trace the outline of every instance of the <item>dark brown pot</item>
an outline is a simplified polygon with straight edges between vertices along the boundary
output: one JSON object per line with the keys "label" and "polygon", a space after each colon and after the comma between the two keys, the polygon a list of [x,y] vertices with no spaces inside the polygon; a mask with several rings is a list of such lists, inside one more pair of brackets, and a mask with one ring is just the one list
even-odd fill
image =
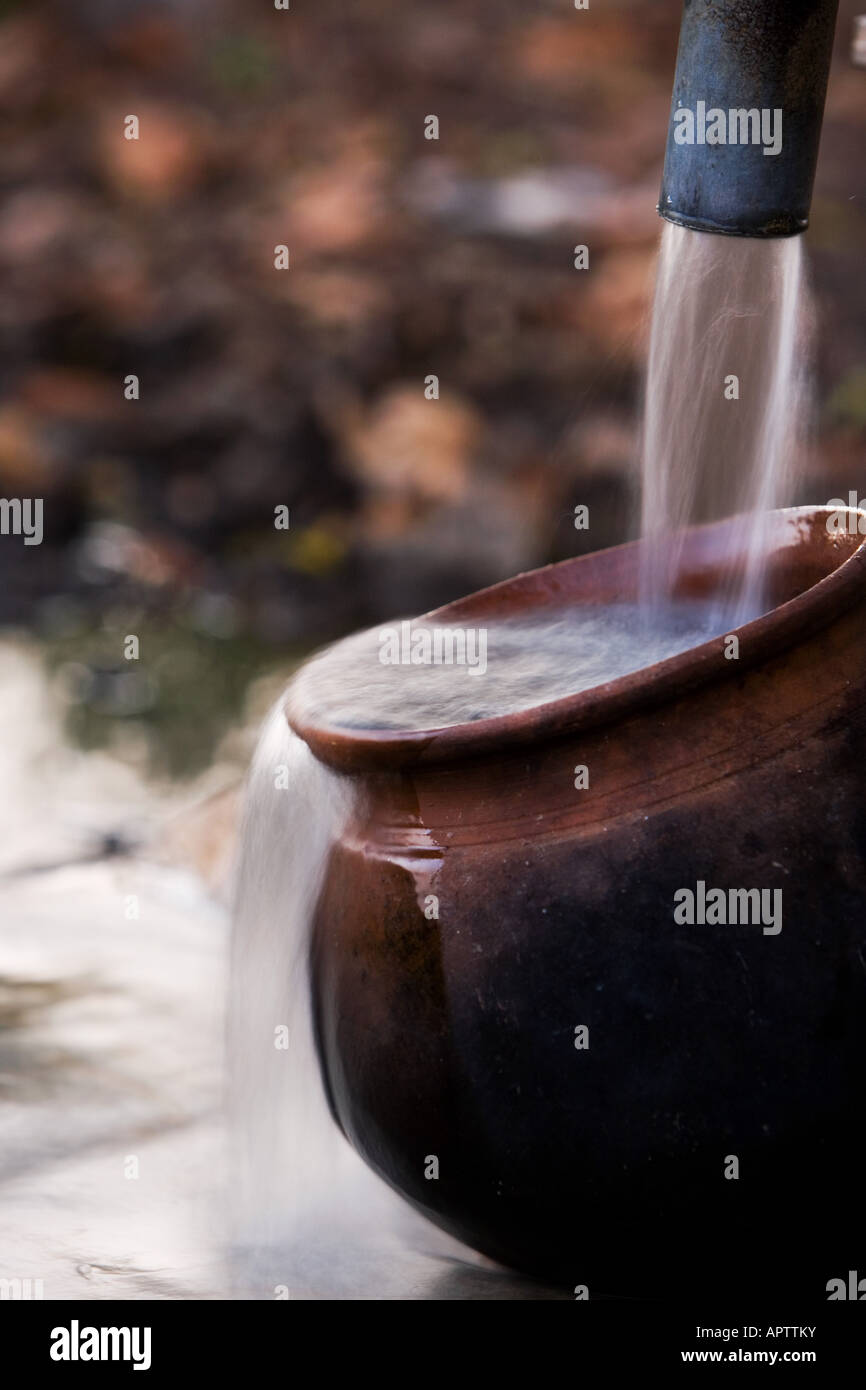
{"label": "dark brown pot", "polygon": [[[681,1296],[684,1290],[767,1291],[824,1299],[827,1281],[864,1265],[862,1116],[866,1068],[866,548],[857,536],[829,534],[826,510],[775,513],[771,549],[773,612],[739,629],[740,660],[726,660],[721,639],[596,689],[525,713],[424,734],[340,734],[316,726],[314,711],[289,707],[290,721],[320,759],[358,778],[365,794],[358,814],[332,853],[312,941],[313,986],[322,1066],[334,1113],[348,1137],[371,1166],[432,1220],[499,1261],[602,1294]],[[630,544],[523,575],[438,611],[436,621],[467,625],[554,605],[607,603],[635,598],[638,547]],[[673,894],[700,881],[709,887],[783,890],[782,931],[768,936],[759,925],[678,925]],[[711,592],[735,531],[727,522],[689,532],[683,593]],[[575,766],[590,768],[590,790],[574,790]],[[589,1049],[574,1047],[579,1026],[589,1027]],[[439,920],[424,915],[431,893],[438,899]]]}

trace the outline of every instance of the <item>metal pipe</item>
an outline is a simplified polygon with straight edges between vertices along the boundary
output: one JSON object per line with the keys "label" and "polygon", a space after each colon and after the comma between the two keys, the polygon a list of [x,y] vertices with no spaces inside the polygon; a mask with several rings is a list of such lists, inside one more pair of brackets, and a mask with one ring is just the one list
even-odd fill
{"label": "metal pipe", "polygon": [[808,222],[839,0],[685,0],[683,13],[659,213],[667,220],[702,231],[749,237],[782,237],[804,232]]}

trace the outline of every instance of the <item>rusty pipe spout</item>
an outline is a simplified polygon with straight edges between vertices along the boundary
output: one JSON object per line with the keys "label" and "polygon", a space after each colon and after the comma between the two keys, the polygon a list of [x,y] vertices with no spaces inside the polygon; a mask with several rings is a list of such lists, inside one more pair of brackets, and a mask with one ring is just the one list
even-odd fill
{"label": "rusty pipe spout", "polygon": [[685,0],[681,29],[659,213],[668,220],[701,231],[749,237],[782,237],[804,232],[808,222],[839,0]]}

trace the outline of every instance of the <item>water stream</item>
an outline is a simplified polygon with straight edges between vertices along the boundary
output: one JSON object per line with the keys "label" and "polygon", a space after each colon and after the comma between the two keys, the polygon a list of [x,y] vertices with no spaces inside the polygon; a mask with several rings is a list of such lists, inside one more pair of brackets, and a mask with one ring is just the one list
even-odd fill
{"label": "water stream", "polygon": [[664,223],[652,318],[642,444],[642,532],[645,542],[641,591],[646,605],[658,612],[674,591],[682,560],[681,529],[691,524],[741,515],[739,547],[744,563],[731,573],[720,598],[730,627],[763,610],[763,519],[769,510],[794,503],[801,467],[802,445],[808,414],[807,361],[808,315],[802,237],[765,240],[711,235]]}

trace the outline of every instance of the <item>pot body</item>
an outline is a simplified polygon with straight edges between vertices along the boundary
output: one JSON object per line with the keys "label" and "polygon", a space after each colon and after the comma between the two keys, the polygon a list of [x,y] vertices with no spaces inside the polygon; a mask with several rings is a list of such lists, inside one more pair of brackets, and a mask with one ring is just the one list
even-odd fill
{"label": "pot body", "polygon": [[[598,1296],[663,1297],[681,1289],[826,1298],[826,1283],[864,1262],[862,1118],[866,1073],[866,606],[861,600],[764,662],[605,724],[455,760],[359,772],[359,811],[333,850],[312,936],[312,971],[318,1044],[331,1105],[345,1133],[372,1167],[433,1221],[494,1259]],[[759,921],[684,921],[683,889],[699,894],[763,889],[767,914]]]}

